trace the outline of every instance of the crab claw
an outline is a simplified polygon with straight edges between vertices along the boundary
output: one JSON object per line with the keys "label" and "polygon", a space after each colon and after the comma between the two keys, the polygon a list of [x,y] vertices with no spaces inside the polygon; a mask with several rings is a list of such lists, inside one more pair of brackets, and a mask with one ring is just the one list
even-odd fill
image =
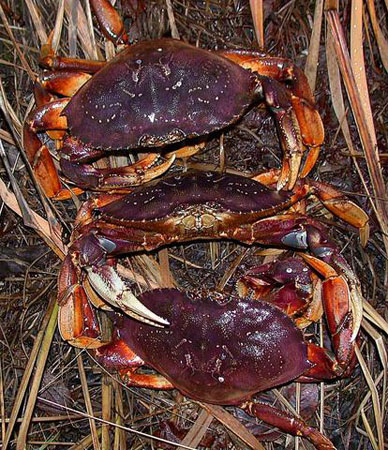
{"label": "crab claw", "polygon": [[74,264],[70,255],[67,255],[60,270],[58,281],[58,302],[59,306],[58,321],[59,328],[62,338],[69,342],[74,346],[82,348],[97,348],[107,343],[102,340],[100,327],[94,309],[91,305],[83,287],[79,284],[80,276],[80,272]]}
{"label": "crab claw", "polygon": [[[110,191],[114,189],[117,192],[146,183],[163,174],[170,168],[176,158],[174,154],[166,161],[158,165],[155,165],[160,158],[159,154],[152,153],[132,165],[114,168],[96,168],[88,163],[82,163],[75,161],[69,155],[80,154],[85,151],[84,144],[73,138],[67,138],[61,151],[61,168],[64,175],[78,186],[87,189],[102,191]],[[94,149],[88,148],[88,152],[94,152]]]}
{"label": "crab claw", "polygon": [[358,284],[350,269],[341,264],[339,257],[334,261],[337,268],[344,273],[340,276],[334,267],[319,259],[310,255],[304,254],[300,254],[307,263],[321,274],[324,278],[322,289],[322,295],[328,327],[333,341],[333,345],[337,360],[340,367],[345,368],[348,366],[354,351],[353,344],[358,334],[361,325],[363,305],[363,298]]}
{"label": "crab claw", "polygon": [[162,318],[143,305],[128,288],[112,266],[107,265],[99,267],[93,266],[86,269],[88,273],[88,279],[91,285],[98,294],[106,301],[113,306],[118,308],[128,315],[140,321],[154,326],[161,327],[169,325],[168,321]]}
{"label": "crab claw", "polygon": [[[106,309],[97,298],[93,290],[97,291],[109,304],[119,308],[125,313],[145,323],[159,327],[165,326],[169,323],[145,307],[129,290],[112,267],[108,265],[87,269],[89,273],[88,280],[81,282],[82,271],[79,265],[74,263],[74,257],[71,253],[66,256],[61,268],[58,281],[59,327],[62,337],[76,347],[85,348],[98,348],[106,344],[102,336],[98,319],[95,311],[95,307]],[[93,287],[88,286],[87,282]]]}
{"label": "crab claw", "polygon": [[290,110],[289,109],[288,114],[284,114],[283,117],[278,119],[279,122],[278,127],[284,154],[281,172],[277,185],[277,189],[280,190],[285,188],[292,189],[294,186],[298,178],[302,160],[303,153],[305,148],[302,142],[301,133],[297,119],[294,111]]}

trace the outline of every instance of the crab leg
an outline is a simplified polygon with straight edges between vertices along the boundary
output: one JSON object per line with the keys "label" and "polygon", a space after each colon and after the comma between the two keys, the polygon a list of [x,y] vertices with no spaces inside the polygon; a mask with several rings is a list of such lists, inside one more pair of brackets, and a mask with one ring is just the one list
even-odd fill
{"label": "crab leg", "polygon": [[42,75],[38,80],[39,85],[48,92],[54,94],[58,94],[62,96],[68,97],[72,97],[91,77],[89,73],[75,71],[65,70],[67,71],[53,72],[47,72]]}
{"label": "crab leg", "polygon": [[56,55],[52,47],[52,34],[51,34],[46,44],[42,46],[39,61],[39,65],[44,68],[49,70],[56,71],[69,71],[84,72],[92,74],[97,72],[107,63],[104,61],[88,60],[82,59],[62,57]]}
{"label": "crab leg", "polygon": [[84,73],[88,73],[92,74],[98,72],[101,68],[105,66],[106,61],[101,61],[88,59],[72,58],[68,58],[60,56],[54,55],[55,54],[49,55],[47,54],[42,56],[39,60],[39,65],[45,69],[53,70],[66,71],[71,71]]}
{"label": "crab leg", "polygon": [[[319,154],[319,149],[323,142],[324,138],[324,131],[322,122],[319,114],[314,104],[314,99],[306,77],[301,69],[294,65],[291,61],[281,58],[272,58],[256,52],[242,51],[221,51],[220,54],[245,68],[257,73],[265,77],[283,82],[288,82],[291,84],[290,91],[291,92],[290,101],[292,108],[297,120],[302,142],[299,143],[299,151],[294,154],[287,147],[287,142],[283,142],[283,146],[290,155],[285,154],[286,166],[283,166],[282,175],[278,183],[278,188],[284,187],[287,183],[290,190],[293,186],[293,182],[299,174],[300,179],[306,177],[311,170],[315,163]],[[304,164],[303,169],[299,172],[301,153],[303,149],[302,143],[309,148],[309,152]],[[287,138],[292,140],[292,129],[288,130],[285,128],[284,132],[288,133]]]}
{"label": "crab leg", "polygon": [[39,62],[40,66],[46,69],[57,71],[73,71],[85,73],[93,74],[97,72],[106,65],[106,61],[80,59],[76,58],[61,57],[54,54],[46,53],[42,52]]}
{"label": "crab leg", "polygon": [[[320,202],[331,212],[335,215],[359,230],[361,244],[365,246],[369,238],[369,217],[358,205],[351,201],[346,196],[329,184],[311,180],[303,180],[303,182],[307,188],[308,193],[316,195]],[[271,170],[253,177],[253,179],[267,186],[272,186],[278,182],[280,174],[279,170]],[[305,208],[300,212],[305,213]]]}
{"label": "crab leg", "polygon": [[[244,50],[221,50],[218,53],[238,64],[244,68],[268,77],[274,78],[282,82],[287,82],[291,83],[290,90],[294,95],[307,101],[313,109],[316,109],[314,105],[314,98],[304,72],[289,59],[277,57],[272,57],[256,51]],[[319,118],[316,122],[320,122]]]}
{"label": "crab leg", "polygon": [[129,166],[103,169],[95,168],[91,165],[82,163],[102,156],[105,154],[104,150],[96,149],[86,145],[72,137],[69,137],[65,139],[62,149],[60,151],[61,161],[60,159],[62,173],[77,185],[82,188],[100,191],[108,191],[112,189],[133,187],[149,181],[165,173],[171,166],[176,158],[173,154],[167,161],[157,166],[154,165],[161,156],[157,154],[150,154],[141,160]]}
{"label": "crab leg", "polygon": [[120,371],[120,375],[125,383],[130,386],[147,388],[151,389],[166,390],[174,389],[174,387],[166,378],[161,375],[157,374],[142,374],[136,373],[136,369],[128,369]]}
{"label": "crab leg", "polygon": [[146,374],[136,373],[137,369],[145,364],[143,360],[133,352],[129,346],[124,341],[116,336],[114,336],[112,342],[95,350],[94,355],[100,364],[107,368],[118,370],[123,381],[129,386],[139,387],[162,390],[173,389],[175,388],[166,378],[159,374]]}
{"label": "crab leg", "polygon": [[364,247],[367,243],[370,229],[369,224],[369,217],[363,210],[340,192],[335,189],[330,185],[311,180],[310,184],[313,190],[312,191],[319,199],[326,208],[338,217],[345,221],[359,230],[361,243]]}
{"label": "crab leg", "polygon": [[283,158],[282,169],[277,186],[278,190],[285,187],[292,189],[298,177],[304,149],[300,126],[291,101],[291,95],[281,83],[268,77],[259,76],[263,91],[263,96],[266,103],[274,116],[283,150]]}
{"label": "crab leg", "polygon": [[303,254],[302,257],[313,267],[325,277],[322,288],[322,298],[329,331],[332,341],[337,363],[341,369],[345,370],[348,366],[353,356],[353,342],[357,336],[362,316],[362,295],[358,285],[351,279],[340,276],[334,271],[332,267],[316,258]]}
{"label": "crab leg", "polygon": [[82,348],[94,348],[104,344],[101,339],[101,333],[98,321],[95,312],[90,303],[82,286],[79,285],[78,280],[80,275],[77,271],[73,263],[70,255],[67,255],[64,261],[59,275],[58,284],[58,302],[60,306],[59,310],[58,321],[59,329],[63,338],[68,341],[74,346]]}
{"label": "crab leg", "polygon": [[124,44],[128,43],[128,37],[125,32],[123,23],[120,16],[115,9],[108,0],[89,0],[94,13],[100,26],[101,30],[105,37],[116,45],[120,44]]}
{"label": "crab leg", "polygon": [[[71,194],[68,190],[63,188],[58,176],[56,168],[47,146],[43,144],[37,135],[38,132],[49,130],[67,130],[67,121],[65,117],[60,115],[69,101],[66,97],[40,106],[30,113],[25,122],[23,132],[23,140],[27,156],[31,164],[35,174],[39,182],[47,196],[57,199],[69,198]],[[78,189],[74,189],[74,193],[82,192]]]}
{"label": "crab leg", "polygon": [[304,420],[300,419],[289,413],[278,409],[264,403],[245,402],[241,407],[253,416],[273,426],[277,427],[283,431],[298,436],[302,436],[306,438],[315,446],[317,450],[335,450],[334,445],[324,436],[317,430],[309,426]]}

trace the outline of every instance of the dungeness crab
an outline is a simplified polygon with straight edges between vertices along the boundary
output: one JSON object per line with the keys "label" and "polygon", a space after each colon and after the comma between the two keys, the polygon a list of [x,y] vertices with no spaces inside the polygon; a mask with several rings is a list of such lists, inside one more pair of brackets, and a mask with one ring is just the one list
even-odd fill
{"label": "dungeness crab", "polygon": [[[62,266],[59,278],[60,328],[63,337],[75,346],[94,348],[96,355],[105,365],[119,369],[129,384],[157,388],[176,387],[191,398],[212,403],[241,405],[250,413],[286,431],[305,436],[320,449],[334,449],[330,441],[302,421],[269,406],[252,402],[250,398],[256,392],[294,380],[323,380],[346,375],[354,362],[354,344],[360,325],[362,301],[359,282],[337,248],[327,237],[325,227],[310,217],[292,212],[277,215],[313,191],[331,211],[337,211],[366,234],[368,218],[359,208],[331,188],[320,183],[298,181],[293,192],[276,191],[254,180],[235,175],[206,172],[190,172],[172,176],[139,188],[131,194],[109,196],[104,194],[85,203],[79,212],[69,252]],[[264,281],[271,287],[275,281],[285,284],[295,297],[304,279],[310,285],[311,269],[322,277],[322,299],[334,353],[306,341],[290,315],[290,311],[274,293],[263,299],[245,299],[223,293],[180,291],[176,289],[155,290],[142,294],[137,300],[114,269],[116,255],[154,249],[171,243],[191,241],[199,239],[233,239],[245,244],[262,244],[296,249],[311,268],[299,259],[286,261],[286,272],[295,270],[298,275],[278,277],[279,266],[268,268],[272,276]],[[139,321],[121,315],[115,317],[115,331],[112,342],[103,342],[92,303],[99,304],[93,289],[109,303]],[[161,375],[139,374],[136,370],[144,363],[156,369]],[[266,175],[260,178],[268,184],[276,182],[276,176]],[[265,276],[258,269],[255,276],[264,280]]]}
{"label": "dungeness crab", "polygon": [[[56,57],[49,48],[43,51],[41,64],[52,71],[45,73],[36,86],[37,108],[28,116],[24,128],[24,142],[29,159],[46,194],[55,198],[65,198],[70,194],[61,184],[47,146],[43,144],[37,134],[49,130],[62,130],[67,132],[60,150],[60,163],[63,174],[81,188],[104,191],[142,184],[166,171],[173,162],[173,157],[160,166],[151,168],[158,155],[153,154],[131,166],[108,169],[93,168],[90,162],[112,150],[127,149],[153,149],[200,136],[225,128],[236,122],[250,109],[261,102],[265,102],[275,119],[284,155],[281,175],[277,187],[292,189],[298,177],[305,177],[313,166],[324,138],[323,126],[305,75],[290,60],[269,57],[255,51],[226,51],[210,52],[173,39],[160,39],[129,46],[108,63]],[[105,35],[114,42],[126,44],[128,40],[120,17],[107,0],[89,0],[94,12]],[[300,167],[305,147],[310,149],[302,171]]]}

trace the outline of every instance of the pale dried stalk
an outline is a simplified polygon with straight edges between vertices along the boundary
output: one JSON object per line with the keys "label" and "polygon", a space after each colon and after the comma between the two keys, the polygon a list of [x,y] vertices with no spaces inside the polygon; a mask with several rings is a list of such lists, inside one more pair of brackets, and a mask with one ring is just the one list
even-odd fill
{"label": "pale dried stalk", "polygon": [[[196,420],[196,421],[190,430],[182,441],[181,444],[189,446],[196,448],[205,434],[213,419],[213,417],[210,413],[203,409],[202,409]],[[179,446],[177,450],[183,450],[183,447]]]}
{"label": "pale dried stalk", "polygon": [[[50,351],[52,339],[57,326],[58,306],[55,296],[52,296],[48,310],[51,312],[46,328],[41,328],[42,338],[41,345],[39,345],[39,353],[36,364],[36,369],[31,386],[29,391],[27,404],[25,408],[23,420],[20,426],[16,446],[16,450],[24,450],[26,446],[27,435],[32,415],[34,410],[37,397],[49,351]],[[21,400],[25,393],[26,384],[22,387],[21,385]],[[30,374],[33,368],[33,364],[31,364],[30,369],[26,372]],[[32,351],[30,355],[35,357],[35,355]],[[6,448],[7,442],[5,442],[4,448]],[[28,380],[29,376],[25,378]],[[13,429],[9,429],[10,432]]]}
{"label": "pale dried stalk", "polygon": [[250,0],[250,5],[251,13],[255,31],[256,38],[259,46],[263,50],[265,47],[264,24],[263,0]]}
{"label": "pale dried stalk", "polygon": [[[30,209],[29,211],[33,220],[33,225],[31,225],[34,229],[46,242],[55,253],[62,259],[67,252],[66,248],[62,242],[52,236],[50,227],[47,221]],[[0,178],[0,196],[6,205],[13,211],[21,217],[24,217],[15,196],[6,186],[4,182]]]}
{"label": "pale dried stalk", "polygon": [[219,421],[240,438],[244,442],[249,446],[254,449],[259,450],[265,450],[264,446],[242,425],[241,422],[223,408],[221,406],[208,404],[199,402],[200,405],[211,414]]}
{"label": "pale dried stalk", "polygon": [[[102,377],[102,418],[108,422],[110,422],[112,417],[112,381],[110,376],[104,373]],[[109,434],[110,426],[103,423],[102,428],[102,437],[101,444],[102,450],[110,450],[110,432]]]}
{"label": "pale dried stalk", "polygon": [[355,81],[361,101],[364,116],[373,145],[375,148],[377,144],[369,96],[363,48],[363,39],[362,0],[353,0],[352,3],[351,24],[350,41],[350,49],[351,63]]}
{"label": "pale dried stalk", "polygon": [[[80,40],[82,48],[85,53],[87,58],[93,59],[95,52],[92,45],[89,32],[89,25],[84,11],[82,7],[81,2],[77,1],[76,3],[77,7],[77,28],[78,36]],[[65,0],[65,8],[66,14],[71,14],[71,5],[70,0]]]}
{"label": "pale dried stalk", "polygon": [[1,430],[1,436],[2,442],[5,442],[6,430],[6,414],[5,410],[4,393],[4,389],[3,370],[3,366],[2,359],[0,359],[0,408]]}
{"label": "pale dried stalk", "polygon": [[175,39],[180,39],[180,36],[177,28],[174,14],[172,6],[171,0],[164,0],[166,1],[167,11],[171,32],[171,36]]}
{"label": "pale dried stalk", "polygon": [[386,71],[388,71],[388,42],[381,30],[376,14],[374,0],[367,0],[368,9],[373,29],[376,39],[381,59],[382,62]]}
{"label": "pale dried stalk", "polygon": [[64,0],[60,0],[58,7],[57,12],[54,29],[53,28],[52,37],[52,47],[55,53],[58,49],[60,44],[60,39],[62,31],[64,15]]}
{"label": "pale dried stalk", "polygon": [[323,12],[324,0],[318,0],[315,5],[314,20],[311,38],[310,41],[309,49],[304,71],[308,80],[308,82],[312,92],[316,91],[315,90],[318,64],[320,44],[321,28],[322,28]]}
{"label": "pale dried stalk", "polygon": [[371,304],[364,300],[363,304],[364,312],[364,316],[376,326],[380,328],[385,334],[388,334],[388,324],[386,320],[375,310]]}
{"label": "pale dried stalk", "polygon": [[364,151],[369,173],[371,178],[374,191],[378,220],[384,235],[383,238],[388,251],[388,219],[387,196],[385,190],[385,185],[381,169],[378,150],[374,143],[376,138],[371,136],[370,131],[366,122],[364,110],[359,94],[354,77],[344,34],[339,18],[338,11],[334,9],[331,9],[326,12],[329,25],[334,37],[333,43],[341,72],[351,105]]}
{"label": "pale dried stalk", "polygon": [[340,125],[342,132],[351,155],[356,169],[362,183],[365,191],[376,214],[377,214],[376,207],[366,181],[357,160],[354,156],[356,153],[353,143],[347,118],[347,113],[345,109],[341,83],[339,66],[335,55],[334,38],[329,29],[326,38],[326,57],[332,104]]}
{"label": "pale dried stalk", "polygon": [[[124,417],[124,412],[121,386],[116,380],[112,380],[115,395],[116,425],[122,425],[122,417]],[[114,438],[114,450],[124,450],[127,448],[126,441],[126,437],[124,431],[119,427],[115,427]]]}
{"label": "pale dried stalk", "polygon": [[[83,363],[81,351],[77,347],[76,349],[78,370],[79,372],[82,389],[83,395],[85,402],[85,404],[89,419],[89,424],[91,432],[94,450],[100,450],[101,448],[99,441],[99,436],[97,431],[96,422],[94,418],[93,410],[90,397],[86,375]],[[104,421],[105,424],[108,421]]]}
{"label": "pale dried stalk", "polygon": [[[370,390],[371,394],[375,420],[378,436],[378,450],[384,450],[383,422],[379,400],[379,396],[374,382],[369,371],[366,363],[357,345],[355,345],[355,351],[357,358]],[[373,443],[373,436],[369,436]]]}
{"label": "pale dried stalk", "polygon": [[25,3],[27,7],[38,36],[40,41],[41,45],[43,45],[47,43],[48,37],[42,22],[40,14],[33,1],[34,0],[25,0]]}

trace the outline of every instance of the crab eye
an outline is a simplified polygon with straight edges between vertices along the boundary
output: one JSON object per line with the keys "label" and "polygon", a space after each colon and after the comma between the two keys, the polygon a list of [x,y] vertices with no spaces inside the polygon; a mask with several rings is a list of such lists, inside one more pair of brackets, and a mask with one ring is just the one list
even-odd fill
{"label": "crab eye", "polygon": [[101,212],[98,208],[94,208],[96,209],[93,209],[91,215],[92,213],[92,218],[95,219],[99,219],[101,216]]}

